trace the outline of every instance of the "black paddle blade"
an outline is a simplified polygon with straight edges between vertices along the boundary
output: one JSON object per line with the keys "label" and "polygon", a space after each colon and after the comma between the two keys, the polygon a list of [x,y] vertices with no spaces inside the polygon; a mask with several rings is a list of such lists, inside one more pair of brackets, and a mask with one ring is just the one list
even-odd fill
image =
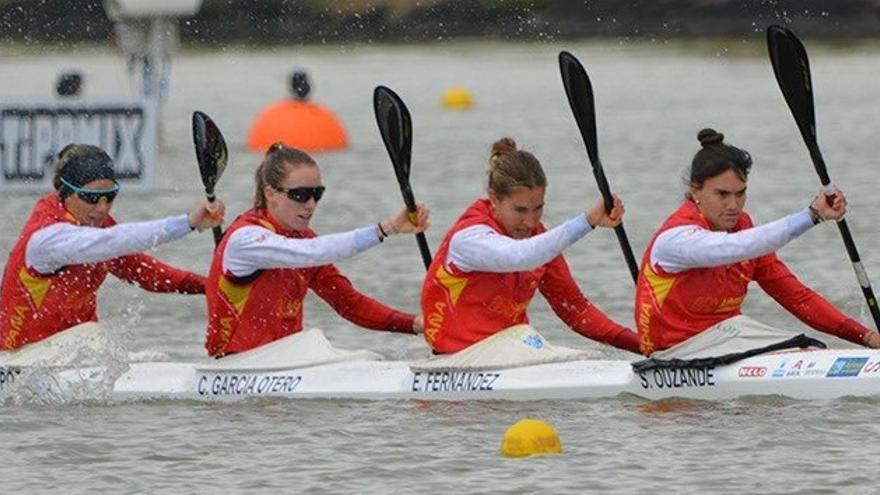
{"label": "black paddle blade", "polygon": [[409,180],[412,143],[412,122],[409,111],[400,97],[390,88],[383,86],[377,86],[374,91],[374,109],[381,136],[391,159],[397,177],[401,185]]}
{"label": "black paddle blade", "polygon": [[228,159],[228,152],[224,138],[218,127],[210,117],[203,112],[195,111],[192,117],[193,136],[195,151],[202,181],[205,187],[205,191],[209,198],[213,197],[215,186],[226,167]]}
{"label": "black paddle blade", "polygon": [[[203,184],[205,188],[206,196],[209,202],[213,203],[215,199],[214,190],[216,184],[226,167],[228,159],[228,153],[224,138],[218,127],[211,118],[204,113],[196,110],[192,115],[193,138],[195,151]],[[215,246],[219,245],[223,235],[221,227],[212,228]]]}
{"label": "black paddle blade", "polygon": [[[387,151],[392,162],[395,173],[405,204],[410,215],[410,221],[415,224],[417,219],[417,208],[414,195],[409,181],[411,162],[412,138],[412,122],[410,114],[402,99],[391,89],[382,85],[375,87],[373,102],[378,126]],[[432,257],[424,233],[417,233],[416,240],[426,269],[431,265]]]}
{"label": "black paddle blade", "polygon": [[585,144],[591,162],[595,164],[599,162],[594,99],[592,85],[584,67],[576,57],[567,51],[560,51],[559,56],[559,64],[566,95]]}
{"label": "black paddle blade", "polygon": [[815,115],[811,76],[808,57],[805,49],[802,43],[792,31],[784,27],[772,24],[767,30],[767,41],[770,58],[776,79],[804,139],[808,143],[816,143]]}
{"label": "black paddle blade", "polygon": [[[597,134],[593,90],[591,82],[584,67],[575,56],[563,50],[559,55],[560,71],[568,100],[584,142],[591,163],[594,176],[603,199],[606,211],[610,212],[613,207],[613,197],[598,154]],[[616,234],[633,281],[637,281],[638,269],[631,246],[622,223],[614,229]]]}
{"label": "black paddle blade", "polygon": [[606,210],[610,211],[613,206],[613,198],[599,158],[594,98],[592,84],[584,67],[574,55],[563,50],[559,55],[560,70],[568,101],[585,145],[600,192],[604,199]]}

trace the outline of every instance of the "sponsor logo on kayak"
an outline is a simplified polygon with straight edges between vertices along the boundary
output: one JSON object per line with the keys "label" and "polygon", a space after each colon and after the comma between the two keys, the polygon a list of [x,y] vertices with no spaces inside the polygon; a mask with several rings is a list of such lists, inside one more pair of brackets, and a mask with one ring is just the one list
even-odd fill
{"label": "sponsor logo on kayak", "polygon": [[530,346],[536,349],[540,349],[544,346],[544,342],[542,338],[538,335],[529,335],[524,338],[523,341],[526,345]]}
{"label": "sponsor logo on kayak", "polygon": [[17,377],[21,374],[21,368],[5,367],[0,367],[0,390],[2,390],[16,382]]}
{"label": "sponsor logo on kayak", "polygon": [[764,377],[767,372],[767,367],[761,366],[742,366],[738,372],[738,377],[749,378],[755,378]]}
{"label": "sponsor logo on kayak", "polygon": [[804,360],[797,360],[785,374],[786,377],[794,377],[801,376],[803,370],[804,364]]}
{"label": "sponsor logo on kayak", "polygon": [[870,374],[875,374],[880,373],[880,361],[871,361],[866,363],[861,373],[865,375]]}
{"label": "sponsor logo on kayak", "polygon": [[302,380],[302,376],[298,375],[273,374],[269,375],[255,374],[220,374],[218,375],[202,375],[197,378],[197,393],[202,396],[231,396],[254,395],[268,395],[294,392]]}
{"label": "sponsor logo on kayak", "polygon": [[786,372],[786,367],[788,363],[788,359],[783,359],[775,369],[773,370],[772,377],[777,378],[784,377]]}
{"label": "sponsor logo on kayak", "polygon": [[415,392],[439,392],[462,391],[492,391],[495,383],[501,375],[500,373],[482,372],[463,372],[442,371],[438,372],[414,372],[411,390]]}
{"label": "sponsor logo on kayak", "polygon": [[639,372],[640,383],[643,389],[649,389],[690,388],[713,387],[716,385],[714,372],[715,368],[713,365],[708,367],[692,368],[685,368],[681,369],[677,368],[665,369],[659,368],[648,371]]}
{"label": "sponsor logo on kayak", "polygon": [[797,360],[792,362],[789,358],[784,358],[779,363],[772,371],[772,378],[783,378],[807,376],[818,376],[825,375],[827,368],[822,367],[818,367],[816,361]]}
{"label": "sponsor logo on kayak", "polygon": [[836,359],[836,360],[828,371],[825,377],[853,377],[858,376],[863,367],[868,360],[868,357],[841,357]]}
{"label": "sponsor logo on kayak", "polygon": [[823,367],[818,367],[816,361],[810,361],[807,365],[805,370],[803,374],[805,376],[820,376],[824,375],[827,371],[827,369]]}

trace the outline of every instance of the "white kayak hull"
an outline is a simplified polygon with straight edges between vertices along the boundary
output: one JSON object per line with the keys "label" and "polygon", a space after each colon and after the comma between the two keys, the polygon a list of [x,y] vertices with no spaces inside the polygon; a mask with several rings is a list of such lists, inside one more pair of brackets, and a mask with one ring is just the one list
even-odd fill
{"label": "white kayak hull", "polygon": [[[191,363],[155,362],[106,367],[113,359],[74,369],[82,354],[83,336],[94,347],[103,340],[101,327],[91,324],[66,331],[42,342],[0,356],[0,399],[10,394],[28,398],[110,398],[116,400],[181,399],[198,400],[234,400],[252,397],[278,397],[294,399],[538,400],[585,399],[631,395],[653,400],[677,397],[703,400],[720,400],[759,395],[777,395],[800,399],[834,399],[842,396],[880,396],[880,350],[795,350],[755,356],[730,365],[680,369],[654,369],[636,373],[629,361],[594,359],[588,352],[553,346],[528,326],[512,327],[458,353],[416,362],[386,361],[371,351],[350,351],[334,348],[318,329],[303,331],[249,351],[220,359]],[[36,359],[48,355],[56,357],[56,364],[48,365]]]}
{"label": "white kayak hull", "polygon": [[[635,373],[629,361],[616,360],[586,360],[535,365],[509,369],[477,371],[413,371],[407,362],[365,360],[299,368],[260,370],[240,370],[206,369],[195,363],[135,363],[115,381],[110,396],[115,400],[183,399],[196,400],[234,400],[257,397],[279,397],[293,399],[358,399],[373,400],[396,399],[436,400],[563,400],[601,398],[631,395],[653,400],[676,397],[703,400],[723,400],[746,396],[777,395],[800,399],[833,399],[846,396],[880,396],[880,351],[862,350],[812,350],[779,353],[754,357],[726,366],[672,370],[658,369]],[[103,367],[53,372],[50,380],[44,377],[42,386],[57,394],[103,378]],[[15,384],[19,377],[15,369],[0,368],[0,391]]]}
{"label": "white kayak hull", "polygon": [[682,369],[656,369],[636,374],[628,361],[592,360],[545,364],[511,369],[479,371],[412,371],[408,363],[372,361],[339,363],[302,369],[274,370],[269,372],[247,371],[198,370],[192,365],[168,363],[136,364],[116,381],[112,396],[125,399],[160,398],[227,399],[255,396],[299,398],[458,400],[479,399],[519,400],[602,398],[628,394],[652,400],[677,397],[706,400],[721,400],[753,395],[780,395],[798,399],[831,399],[844,396],[863,396],[880,395],[880,351],[856,350],[816,350],[757,356],[728,366]]}

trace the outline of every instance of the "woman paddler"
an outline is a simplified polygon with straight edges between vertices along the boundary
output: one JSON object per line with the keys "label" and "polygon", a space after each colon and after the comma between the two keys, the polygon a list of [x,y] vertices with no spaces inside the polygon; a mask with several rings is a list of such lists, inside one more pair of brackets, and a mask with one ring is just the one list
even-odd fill
{"label": "woman paddler", "polygon": [[108,272],[119,278],[153,292],[204,293],[205,277],[164,264],[141,252],[184,236],[193,230],[204,230],[221,224],[225,206],[220,202],[209,213],[207,201],[202,200],[189,212],[152,221],[117,224],[109,214],[120,187],[115,178],[111,158],[99,147],[73,144],[64,148],[58,155],[53,182],[55,190],[37,201],[7,261],[3,277],[0,307],[0,350],[13,349],[36,342],[84,322],[97,321],[96,294]]}
{"label": "woman paddler", "polygon": [[209,273],[206,292],[209,318],[206,346],[209,355],[218,357],[251,349],[300,331],[303,327],[303,303],[307,290],[311,289],[345,319],[367,329],[414,334],[421,329],[421,319],[412,314],[395,310],[358,292],[332,263],[349,258],[384,241],[386,237],[397,234],[423,232],[428,226],[428,209],[419,204],[416,225],[410,224],[405,207],[396,215],[370,225],[346,232],[319,236],[308,227],[325,190],[317,163],[305,152],[277,143],[269,148],[256,172],[256,191],[254,208],[243,213],[230,225],[216,251]]}
{"label": "woman paddler", "polygon": [[880,348],[880,336],[841,312],[822,297],[799,281],[774,252],[822,221],[842,219],[846,211],[846,198],[837,188],[830,205],[823,191],[805,208],[775,221],[755,227],[750,217],[744,210],[747,182],[752,160],[747,152],[723,142],[724,135],[709,128],[699,131],[698,139],[702,147],[692,160],[687,197],[679,208],[670,215],[653,237],[643,258],[637,285],[635,317],[641,341],[641,350],[645,355],[674,346],[726,319],[740,314],[749,283],[754,280],[773,298],[792,314],[814,329],[872,348]]}
{"label": "woman paddler", "polygon": [[573,278],[562,251],[597,227],[615,227],[621,223],[624,210],[622,202],[615,196],[613,209],[608,214],[601,199],[589,210],[550,230],[541,223],[547,181],[539,161],[529,152],[519,149],[511,138],[503,138],[492,145],[488,173],[488,197],[473,202],[447,233],[429,269],[422,290],[422,309],[425,320],[425,339],[436,353],[452,353],[463,349],[509,327],[528,322],[526,309],[536,291],[540,291],[558,316],[575,331],[586,337],[632,352],[639,352],[636,333],[608,318],[583,295]]}

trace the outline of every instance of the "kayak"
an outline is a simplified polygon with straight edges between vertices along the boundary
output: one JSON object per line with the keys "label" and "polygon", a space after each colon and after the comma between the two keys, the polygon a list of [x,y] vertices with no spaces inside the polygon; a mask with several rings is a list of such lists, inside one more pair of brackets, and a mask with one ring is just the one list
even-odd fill
{"label": "kayak", "polygon": [[361,361],[267,371],[216,370],[208,371],[187,363],[137,363],[116,381],[112,396],[123,399],[166,398],[207,399],[265,396],[293,398],[458,400],[479,399],[523,400],[604,398],[627,394],[654,400],[676,397],[705,400],[720,400],[752,395],[779,395],[800,399],[831,399],[844,396],[868,396],[880,393],[880,351],[819,350],[806,352],[790,352],[752,358],[729,366],[679,369],[656,369],[645,372],[634,372],[628,360],[587,360],[529,366],[511,369],[472,371],[413,371],[407,362]]}
{"label": "kayak", "polygon": [[[724,400],[747,396],[774,395],[802,399],[833,399],[846,396],[880,396],[880,350],[858,349],[794,349],[755,356],[727,365],[707,365],[677,368],[655,368],[635,372],[631,361],[597,359],[588,352],[553,346],[527,325],[504,331],[455,355],[418,361],[386,361],[371,351],[349,351],[333,348],[318,329],[300,332],[260,348],[221,359],[196,362],[156,362],[134,363],[116,376],[109,376],[110,366],[88,366],[71,369],[31,368],[0,362],[0,397],[24,386],[32,391],[59,396],[106,382],[111,400],[185,399],[194,400],[235,400],[257,397],[311,399],[522,400],[567,400],[604,398],[630,395],[654,401],[673,397],[702,400]],[[498,356],[518,362],[515,366],[491,359]]]}

